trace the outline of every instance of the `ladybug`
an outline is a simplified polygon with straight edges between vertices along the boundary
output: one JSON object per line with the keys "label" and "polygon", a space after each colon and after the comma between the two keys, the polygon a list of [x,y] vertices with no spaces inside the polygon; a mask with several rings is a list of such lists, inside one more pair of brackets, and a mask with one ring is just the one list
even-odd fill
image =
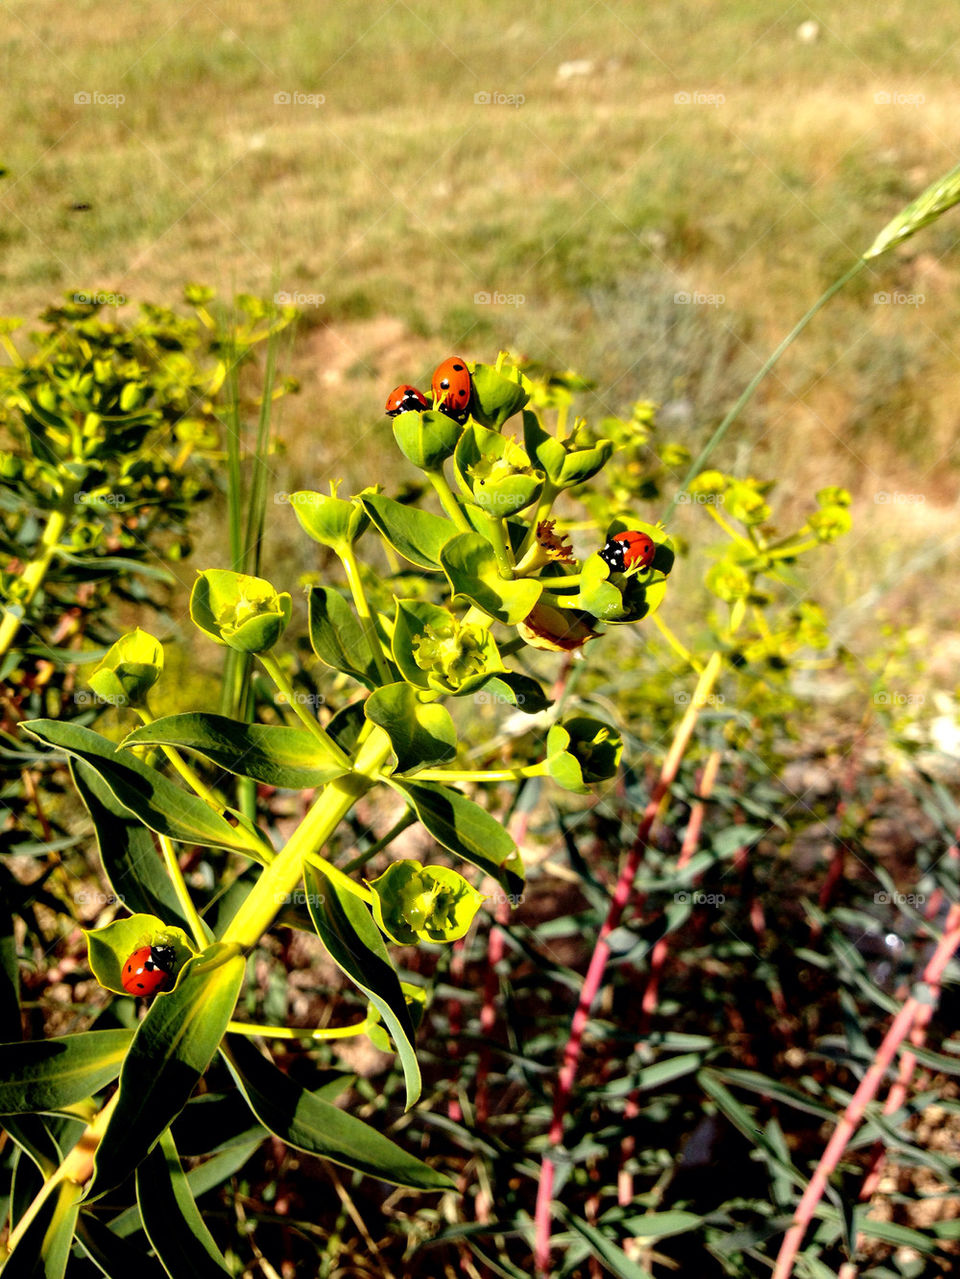
{"label": "ladybug", "polygon": [[440,364],[434,372],[432,378],[432,389],[435,406],[461,423],[466,420],[472,392],[472,383],[470,374],[463,359],[458,356],[451,356]]}
{"label": "ladybug", "polygon": [[620,573],[636,567],[647,568],[651,565],[656,553],[656,544],[650,536],[644,533],[632,530],[619,533],[609,538],[599,553],[600,557],[612,571]]}
{"label": "ladybug", "polygon": [[385,409],[386,415],[392,417],[408,411],[423,411],[429,408],[429,402],[420,390],[410,384],[403,384],[394,389],[387,398]]}
{"label": "ladybug", "polygon": [[176,958],[174,949],[170,946],[159,945],[140,947],[129,957],[123,967],[121,979],[124,990],[130,994],[148,996],[167,989],[172,984],[173,970]]}

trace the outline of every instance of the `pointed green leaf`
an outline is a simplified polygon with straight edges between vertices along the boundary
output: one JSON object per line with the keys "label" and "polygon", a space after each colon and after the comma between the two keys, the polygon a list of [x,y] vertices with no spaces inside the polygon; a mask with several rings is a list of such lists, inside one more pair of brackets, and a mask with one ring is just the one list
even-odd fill
{"label": "pointed green leaf", "polygon": [[493,366],[477,362],[472,373],[472,395],[470,407],[471,415],[486,427],[499,429],[508,418],[520,410],[528,400],[530,385],[518,368],[507,366],[500,372]]}
{"label": "pointed green leaf", "polygon": [[440,705],[421,703],[415,689],[406,683],[396,683],[379,688],[367,698],[364,707],[366,717],[386,731],[397,757],[397,770],[402,773],[409,770],[447,762],[456,757],[457,739],[456,729],[448,711]]}
{"label": "pointed green leaf", "polygon": [[118,1029],[85,1032],[46,1040],[0,1044],[0,1115],[44,1111],[56,1111],[90,1097],[117,1077],[133,1035],[131,1030]]}
{"label": "pointed green leaf", "polygon": [[377,670],[367,639],[357,618],[347,601],[333,588],[318,586],[310,590],[308,598],[309,630],[311,645],[316,656],[327,665],[358,680],[370,688],[376,687],[378,682]]}
{"label": "pointed green leaf", "polygon": [[421,1078],[413,1042],[415,1033],[397,974],[378,928],[364,902],[339,881],[346,877],[327,874],[309,863],[304,870],[308,909],[316,930],[332,959],[376,1007],[393,1037],[405,1077],[407,1110],[420,1096]]}
{"label": "pointed green leaf", "polygon": [[313,788],[343,775],[346,771],[320,739],[305,729],[276,725],[249,724],[211,713],[194,713],[167,716],[139,728],[127,736],[122,743],[123,747],[164,744],[190,750],[231,772],[271,786],[293,789]]}
{"label": "pointed green leaf", "polygon": [[541,582],[531,579],[505,580],[500,576],[494,551],[489,542],[479,533],[460,533],[453,538],[442,548],[441,561],[454,597],[475,604],[490,616],[509,625],[514,625],[522,621],[531,611],[539,598],[543,588]]}
{"label": "pointed green leaf", "polygon": [[92,819],[105,875],[115,896],[130,912],[155,915],[186,930],[190,926],[181,913],[179,903],[157,847],[154,834],[120,804],[102,777],[90,766],[77,759],[71,759],[69,766],[74,783]]}
{"label": "pointed green leaf", "polygon": [[453,1188],[453,1184],[444,1174],[404,1151],[380,1132],[328,1101],[305,1089],[292,1078],[279,1070],[250,1043],[238,1036],[230,1036],[225,1054],[232,1073],[256,1117],[274,1135],[295,1148],[393,1184],[426,1191],[443,1191]]}
{"label": "pointed green leaf", "polygon": [[139,1279],[165,1279],[166,1273],[156,1260],[147,1254],[144,1248],[129,1243],[109,1226],[91,1213],[81,1213],[78,1223],[77,1238],[84,1252],[108,1279],[126,1279],[134,1275]]}
{"label": "pointed green leaf", "polygon": [[504,671],[484,681],[482,692],[473,694],[476,701],[502,701],[507,704],[515,706],[526,714],[539,714],[548,709],[553,703],[545,696],[541,684],[535,679],[515,671]]}
{"label": "pointed green leaf", "polygon": [[630,1259],[624,1251],[598,1228],[588,1223],[565,1208],[561,1207],[563,1219],[589,1244],[592,1253],[600,1259],[617,1279],[653,1279],[651,1272],[638,1263]]}
{"label": "pointed green leaf", "polygon": [[452,523],[446,519],[381,495],[366,495],[361,499],[370,519],[387,542],[403,557],[424,570],[440,571],[440,551],[456,532]]}
{"label": "pointed green leaf", "polygon": [[393,419],[393,432],[401,452],[418,468],[427,471],[437,471],[452,454],[460,437],[462,426],[447,414],[438,410],[414,411],[397,414]]}
{"label": "pointed green leaf", "polygon": [[136,1175],[137,1200],[146,1235],[171,1279],[180,1279],[188,1275],[195,1279],[215,1279],[232,1273],[209,1231],[197,1207],[182,1167],[171,1133],[168,1128],[153,1150],[139,1166]]}
{"label": "pointed green leaf", "polygon": [[508,893],[518,893],[523,889],[525,874],[522,860],[515,843],[505,828],[480,806],[452,788],[436,783],[391,779],[390,784],[411,801],[420,821],[438,843],[495,878]]}
{"label": "pointed green leaf", "polygon": [[136,1032],[121,1072],[117,1103],[98,1149],[93,1189],[98,1196],[120,1184],[135,1169],[186,1102],[219,1047],[236,1003],[246,969],[242,956],[234,954],[219,963],[227,948],[216,944],[189,962],[175,991],[154,1000]]}
{"label": "pointed green leaf", "polygon": [[29,734],[85,763],[103,779],[118,802],[151,829],[172,839],[200,845],[226,848],[260,857],[260,849],[253,849],[251,837],[233,827],[202,800],[180,787],[160,773],[144,764],[129,752],[118,751],[110,741],[99,734],[75,724],[38,718],[20,725]]}

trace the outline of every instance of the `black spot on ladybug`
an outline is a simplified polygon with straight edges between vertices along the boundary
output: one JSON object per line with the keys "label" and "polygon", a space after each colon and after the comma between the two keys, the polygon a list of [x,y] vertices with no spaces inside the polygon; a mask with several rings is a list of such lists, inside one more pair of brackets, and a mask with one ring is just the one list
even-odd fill
{"label": "black spot on ladybug", "polygon": [[449,389],[450,384],[447,378],[441,380],[440,385],[443,390]]}
{"label": "black spot on ladybug", "polygon": [[465,366],[461,364],[454,364],[453,367],[454,371],[458,372],[463,371]]}

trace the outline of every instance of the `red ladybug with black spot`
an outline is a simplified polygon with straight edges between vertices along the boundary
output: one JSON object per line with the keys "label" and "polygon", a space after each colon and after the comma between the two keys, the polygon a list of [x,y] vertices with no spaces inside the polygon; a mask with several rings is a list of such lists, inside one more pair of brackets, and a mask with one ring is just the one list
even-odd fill
{"label": "red ladybug with black spot", "polygon": [[386,415],[392,417],[408,411],[423,411],[429,409],[429,402],[422,392],[417,388],[409,384],[404,384],[394,389],[387,398],[385,409]]}
{"label": "red ladybug with black spot", "polygon": [[173,982],[173,973],[176,957],[173,947],[165,945],[141,946],[127,960],[122,968],[121,982],[125,991],[132,995],[150,996],[170,988]]}
{"label": "red ladybug with black spot", "polygon": [[614,572],[623,573],[633,568],[648,568],[652,563],[656,553],[656,544],[650,536],[639,531],[629,530],[617,534],[609,538],[599,553],[600,557]]}
{"label": "red ladybug with black spot", "polygon": [[432,389],[435,407],[439,409],[459,422],[464,422],[467,416],[472,393],[472,380],[464,360],[458,356],[451,356],[438,366],[432,376]]}

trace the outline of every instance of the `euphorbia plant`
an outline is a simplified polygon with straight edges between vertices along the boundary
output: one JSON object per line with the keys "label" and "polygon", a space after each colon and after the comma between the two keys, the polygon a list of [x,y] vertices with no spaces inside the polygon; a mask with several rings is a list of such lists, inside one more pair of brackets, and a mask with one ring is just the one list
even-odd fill
{"label": "euphorbia plant", "polygon": [[[612,449],[528,407],[530,386],[520,372],[501,363],[473,368],[471,412],[463,423],[432,407],[395,417],[395,439],[432,485],[443,514],[402,503],[371,487],[347,499],[335,491],[293,493],[290,504],[306,535],[335,552],[343,567],[347,593],[332,583],[312,587],[306,604],[310,642],[317,659],[353,683],[355,691],[326,723],[295,694],[281,651],[295,610],[290,594],[260,577],[216,568],[198,574],[191,598],[191,618],[207,641],[257,662],[296,722],[253,723],[194,709],[154,719],[148,700],[162,673],[162,649],[140,630],[120,638],[90,678],[96,693],[141,722],[118,745],[86,727],[44,719],[23,726],[33,738],[65,754],[96,829],[105,876],[130,915],[87,933],[91,969],[102,986],[121,997],[127,959],[160,947],[169,972],[136,1028],[90,1030],[42,1045],[9,1043],[0,1047],[0,1114],[81,1114],[87,1127],[65,1157],[40,1164],[45,1182],[10,1234],[13,1255],[41,1247],[48,1258],[65,1257],[76,1229],[89,1252],[93,1236],[113,1247],[103,1208],[135,1180],[142,1224],[169,1273],[175,1249],[193,1245],[220,1259],[194,1208],[178,1159],[172,1126],[219,1055],[262,1128],[296,1147],[405,1186],[434,1191],[449,1186],[447,1178],[318,1094],[302,1089],[250,1046],[249,1037],[320,1039],[365,1033],[396,1048],[411,1107],[422,1086],[414,1043],[421,991],[402,982],[388,946],[448,942],[463,936],[483,900],[484,879],[516,901],[524,882],[524,866],[512,836],[463,788],[542,775],[578,794],[615,775],[622,748],[617,730],[576,707],[559,715],[535,675],[508,663],[525,648],[580,649],[609,626],[635,622],[655,612],[663,597],[674,554],[662,527],[614,520],[606,535],[633,527],[654,541],[644,562],[617,573],[598,553],[604,541],[595,534],[579,562],[551,517],[558,496],[598,474]],[[303,1031],[246,1022],[235,1016],[248,954],[277,923],[315,931],[332,959],[367,1000],[367,1015],[353,1026]],[[369,882],[355,874],[369,856],[338,865],[329,845],[339,825],[361,799],[379,786],[393,791],[436,844],[461,865],[399,860]],[[492,769],[460,767],[457,699],[494,695],[497,701],[546,718],[541,759]],[[257,822],[228,804],[224,776],[312,794],[304,818],[279,849]],[[198,902],[182,874],[177,845],[217,848],[238,862],[230,891]],[[381,610],[367,589],[377,540],[419,572],[420,587]],[[219,770],[211,785],[184,756],[194,756]],[[176,1219],[161,1229],[153,1206],[161,1201]],[[119,1074],[119,1084],[108,1100],[101,1093]],[[10,1132],[29,1151],[14,1118]]]}

